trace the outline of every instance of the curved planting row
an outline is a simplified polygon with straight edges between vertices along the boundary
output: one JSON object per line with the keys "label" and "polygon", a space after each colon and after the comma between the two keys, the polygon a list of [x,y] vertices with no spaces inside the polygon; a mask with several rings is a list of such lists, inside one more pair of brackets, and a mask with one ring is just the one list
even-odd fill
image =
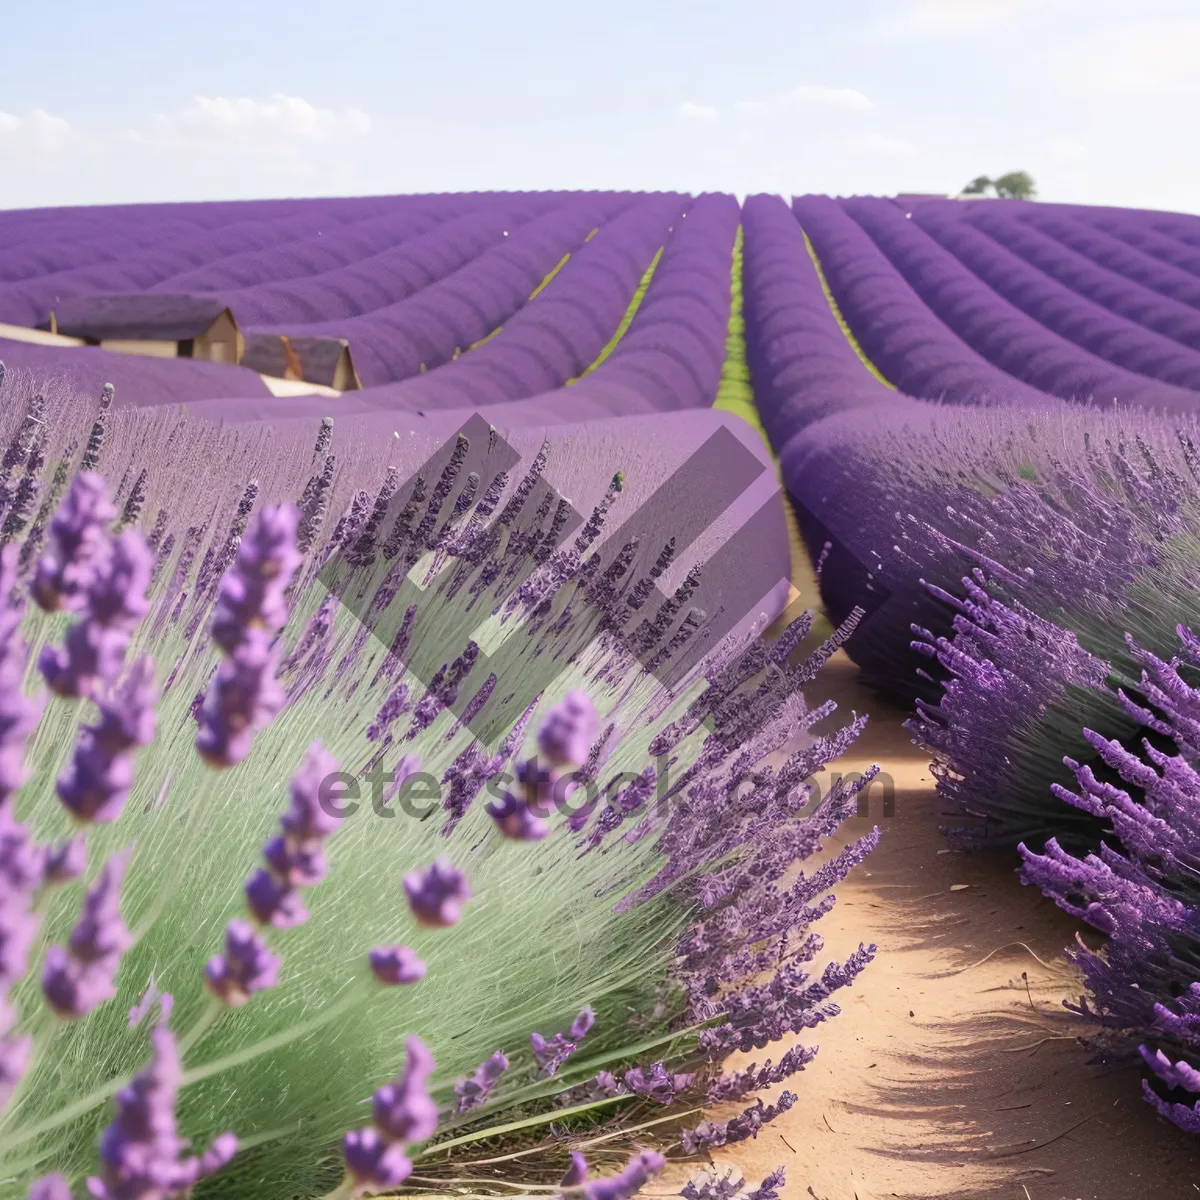
{"label": "curved planting row", "polygon": [[1045,394],[1001,370],[969,346],[923,304],[912,288],[859,225],[834,200],[823,196],[806,196],[795,199],[793,210],[811,241],[839,308],[868,359],[896,386],[911,396],[962,403],[1042,402]]}
{"label": "curved planting row", "polygon": [[1176,269],[1200,277],[1200,250],[1192,248],[1177,239],[1155,229],[1135,215],[1118,212],[1104,212],[1095,214],[1079,211],[1078,215],[1097,228]]}
{"label": "curved planting row", "polygon": [[584,198],[562,205],[516,229],[478,257],[412,296],[357,317],[272,328],[268,332],[348,338],[359,376],[367,387],[410,377],[451,360],[455,353],[488,336],[523,305],[533,291],[565,255],[580,247],[589,233],[612,212],[612,201]]}
{"label": "curved planting row", "polygon": [[[1098,257],[1085,253],[1068,238],[1052,235],[1053,224],[1020,219],[985,209],[969,213],[969,222],[1012,253],[1080,295],[1124,317],[1192,349],[1200,351],[1200,310],[1182,299],[1176,299],[1142,281],[1135,280],[1115,266],[1104,266]],[[1072,230],[1080,230],[1093,249],[1105,237],[1096,230],[1087,230],[1076,222],[1061,222]],[[914,219],[924,228],[930,229],[926,205],[914,209]],[[1130,257],[1146,259],[1126,247],[1127,254],[1112,255],[1119,263]],[[1200,281],[1192,280],[1192,291],[1200,302]],[[937,208],[939,221],[944,210]]]}
{"label": "curved planting row", "polygon": [[[1147,293],[1138,285],[1112,277],[1106,305],[1052,277],[1040,255],[1046,247],[1033,248],[1034,267],[990,230],[977,229],[973,222],[952,219],[940,209],[919,207],[910,223],[918,225],[994,291],[1047,329],[1094,354],[1099,359],[1148,377],[1193,390],[1200,389],[1200,356],[1169,336],[1154,332],[1109,310],[1116,305],[1137,311],[1178,308],[1181,312],[1170,312],[1177,322],[1182,318],[1194,339],[1200,344],[1200,314]],[[1081,283],[1100,290],[1110,281],[1094,266]]]}
{"label": "curved planting row", "polygon": [[602,226],[596,236],[573,252],[547,284],[482,344],[423,376],[366,390],[353,398],[356,408],[420,411],[487,406],[522,399],[564,386],[568,380],[581,375],[599,357],[617,329],[656,250],[666,241],[671,223],[678,220],[685,204],[680,197],[654,197],[641,200]]}
{"label": "curved planting row", "polygon": [[[316,239],[324,231],[334,234],[344,224],[330,212],[314,207],[272,220],[259,217],[212,229],[198,229],[185,222],[114,223],[95,231],[82,243],[66,243],[56,252],[36,237],[24,252],[17,251],[9,260],[17,277],[0,285],[0,316],[13,323],[32,324],[45,321],[54,302],[77,295],[147,290],[174,276],[232,257],[260,253],[269,259],[292,243]],[[404,204],[399,217],[404,222],[414,219]],[[352,227],[356,220],[352,217],[344,223]],[[43,261],[47,269],[35,270]]]}
{"label": "curved planting row", "polygon": [[[348,231],[328,256],[321,237],[287,248],[279,275],[239,288],[222,287],[210,288],[231,309],[242,328],[301,334],[311,325],[364,316],[402,301],[461,268],[544,213],[532,205],[496,204],[440,223],[422,216],[394,226],[378,247],[366,248],[350,261],[343,262],[345,247],[357,230]],[[158,290],[174,290],[178,282],[175,278],[159,286]]]}
{"label": "curved planting row", "polygon": [[1150,407],[1189,411],[1198,404],[1194,393],[1115,366],[1087,352],[1049,330],[989,288],[894,205],[884,200],[861,198],[843,201],[844,210],[861,226],[934,314],[987,360],[1038,389],[1069,401],[1093,401],[1105,405],[1116,401]]}
{"label": "curved planting row", "polygon": [[783,199],[777,196],[757,195],[748,197],[743,206],[744,252],[743,283],[747,352],[758,413],[773,445],[781,450],[796,432],[830,413],[893,402],[897,395],[868,372],[835,320],[808,251],[801,227]]}

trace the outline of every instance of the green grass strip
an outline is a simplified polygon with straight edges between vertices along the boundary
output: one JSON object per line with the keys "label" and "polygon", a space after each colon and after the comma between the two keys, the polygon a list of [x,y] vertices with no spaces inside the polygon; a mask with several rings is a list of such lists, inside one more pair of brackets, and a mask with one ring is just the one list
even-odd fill
{"label": "green grass strip", "polygon": [[885,378],[860,347],[842,313],[830,288],[814,248],[807,234],[802,231],[807,249],[815,269],[828,304],[843,334],[864,365],[878,381],[890,389],[896,390],[895,385]]}
{"label": "green grass strip", "polygon": [[599,367],[614,350],[633,320],[644,298],[662,254],[661,246],[643,275],[638,287],[615,333],[596,359],[584,371],[581,376],[568,380],[566,386],[572,385]]}
{"label": "green grass strip", "polygon": [[[554,278],[563,268],[570,259],[571,253],[564,255],[555,267],[547,274],[530,295],[529,300],[532,301]],[[455,360],[465,353],[474,350],[483,345],[502,332],[504,326],[500,325],[484,337],[468,346],[465,351],[456,351],[453,357]],[[585,238],[585,243],[599,231],[599,226]]]}
{"label": "green grass strip", "polygon": [[755,429],[769,447],[769,440],[758,414],[746,356],[745,326],[743,294],[743,229],[739,224],[733,246],[731,270],[731,307],[721,377],[713,408],[733,413]]}

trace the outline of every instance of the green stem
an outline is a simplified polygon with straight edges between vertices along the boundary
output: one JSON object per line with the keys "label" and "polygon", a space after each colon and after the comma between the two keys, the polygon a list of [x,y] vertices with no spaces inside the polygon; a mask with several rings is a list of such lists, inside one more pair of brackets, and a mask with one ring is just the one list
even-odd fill
{"label": "green stem", "polygon": [[226,1008],[219,1000],[210,996],[203,1011],[187,1033],[177,1040],[177,1048],[181,1061],[190,1049],[200,1040]]}
{"label": "green stem", "polygon": [[353,1196],[354,1186],[354,1181],[352,1177],[347,1175],[339,1185],[332,1191],[326,1194],[321,1200],[349,1200]]}
{"label": "green stem", "polygon": [[[184,1073],[181,1082],[183,1086],[218,1074],[292,1042],[343,1014],[362,998],[363,987],[351,987],[342,1001],[309,1020],[249,1046]],[[105,1083],[80,1099],[45,1118],[0,1140],[0,1158],[15,1147],[68,1124],[114,1096],[127,1082],[123,1077]]]}

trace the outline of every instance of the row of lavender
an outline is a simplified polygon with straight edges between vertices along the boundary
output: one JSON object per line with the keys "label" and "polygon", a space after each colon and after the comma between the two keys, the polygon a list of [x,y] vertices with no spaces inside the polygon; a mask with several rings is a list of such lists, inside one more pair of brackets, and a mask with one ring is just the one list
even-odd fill
{"label": "row of lavender", "polygon": [[[1200,424],[1193,415],[1198,265],[1186,239],[1200,240],[1195,219],[1017,206],[800,198],[793,214],[777,198],[753,197],[745,203],[747,335],[756,395],[813,557],[821,563],[822,596],[835,620],[858,604],[869,611],[847,647],[868,682],[917,707],[911,732],[935,754],[939,792],[964,818],[950,833],[963,846],[1020,843],[1025,879],[1108,936],[1103,952],[1074,951],[1093,997],[1077,1006],[1098,1031],[1092,1040],[1104,1059],[1145,1063],[1147,1099],[1183,1129],[1200,1130],[1200,905],[1193,878],[1200,833],[1200,693],[1194,691],[1200,574]],[[805,235],[854,338],[900,393],[872,379],[831,315]],[[1119,397],[1124,410],[1104,413],[1086,400]],[[1136,411],[1138,403],[1180,412],[1170,419]]]}

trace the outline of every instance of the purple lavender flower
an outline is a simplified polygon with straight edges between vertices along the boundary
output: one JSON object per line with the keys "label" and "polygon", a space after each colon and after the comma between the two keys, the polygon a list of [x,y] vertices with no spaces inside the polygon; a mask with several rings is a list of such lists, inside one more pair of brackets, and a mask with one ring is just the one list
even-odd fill
{"label": "purple lavender flower", "polygon": [[168,1197],[189,1193],[197,1182],[223,1168],[237,1152],[238,1140],[231,1132],[217,1136],[202,1156],[179,1157],[189,1144],[177,1134],[175,1108],[182,1072],[175,1040],[164,1023],[159,1023],[151,1033],[152,1060],[116,1096],[117,1114],[100,1139],[101,1176],[88,1179],[88,1189],[97,1200],[164,1200]]}
{"label": "purple lavender flower", "polygon": [[447,858],[441,857],[423,871],[412,872],[404,877],[403,883],[411,912],[419,924],[426,927],[448,927],[457,923],[461,916],[461,906],[472,897],[465,877]]}
{"label": "purple lavender flower", "polygon": [[588,1177],[588,1168],[585,1157],[578,1151],[572,1151],[570,1155],[571,1165],[560,1181],[560,1185],[564,1188],[574,1188],[584,1183]]}
{"label": "purple lavender flower", "polygon": [[272,987],[276,984],[281,963],[270,951],[262,939],[246,921],[232,920],[226,928],[224,953],[211,958],[204,971],[206,985],[220,999],[232,1007],[244,1005],[254,993]]}
{"label": "purple lavender flower", "polygon": [[34,1182],[30,1189],[26,1200],[71,1200],[70,1188],[64,1176],[59,1173],[55,1173],[43,1177]]}
{"label": "purple lavender flower", "polygon": [[304,922],[308,916],[297,888],[314,886],[324,879],[327,868],[323,847],[324,840],[340,826],[340,820],[322,809],[319,796],[324,781],[339,770],[339,763],[322,748],[318,741],[309,746],[303,765],[291,779],[291,805],[280,820],[285,833],[269,840],[262,850],[267,867],[254,872],[244,887],[250,911],[258,922],[287,929]]}
{"label": "purple lavender flower", "polygon": [[343,1152],[348,1173],[355,1182],[354,1196],[367,1192],[383,1192],[398,1187],[411,1174],[413,1165],[407,1155],[404,1143],[388,1139],[372,1126],[347,1132],[343,1142]]}
{"label": "purple lavender flower", "polygon": [[253,627],[231,656],[223,662],[207,694],[196,739],[197,750],[209,765],[221,768],[233,766],[242,761],[249,752],[254,734],[267,725],[283,707],[287,697],[276,680],[277,655],[266,634]]}
{"label": "purple lavender flower", "polygon": [[61,884],[80,877],[86,869],[86,837],[80,836],[67,840],[57,847],[49,847],[46,851],[43,873],[43,883],[47,885]]}
{"label": "purple lavender flower", "polygon": [[486,1104],[488,1095],[509,1066],[508,1060],[502,1052],[498,1051],[480,1065],[471,1077],[460,1080],[455,1084],[456,1104],[456,1112],[460,1115],[480,1107]]}
{"label": "purple lavender flower", "polygon": [[19,549],[14,543],[0,548],[0,806],[4,805],[28,778],[24,757],[26,740],[37,726],[44,705],[25,696],[21,691],[28,657],[27,647],[18,634],[24,605],[13,596],[17,581]]}
{"label": "purple lavender flower", "polygon": [[409,1036],[406,1041],[406,1066],[399,1079],[378,1089],[373,1098],[372,1114],[375,1127],[388,1138],[409,1143],[422,1141],[432,1135],[437,1126],[437,1106],[427,1093],[427,1082],[436,1067],[433,1057],[418,1036]]}
{"label": "purple lavender flower", "polygon": [[[666,1160],[655,1151],[644,1151],[632,1157],[624,1169],[616,1175],[599,1179],[588,1180],[586,1163],[573,1155],[572,1167],[562,1185],[568,1191],[579,1195],[582,1200],[629,1200],[639,1192],[653,1176],[663,1169]],[[581,1182],[573,1182],[576,1176],[582,1176]]]}
{"label": "purple lavender flower", "polygon": [[60,1016],[77,1019],[116,994],[114,979],[122,953],[132,944],[132,938],[119,913],[120,886],[132,852],[127,849],[111,857],[86,895],[80,917],[69,937],[66,947],[54,946],[48,951],[42,981],[43,992],[47,1001]]}
{"label": "purple lavender flower", "polygon": [[31,586],[31,593],[36,603],[45,611],[78,611],[91,584],[96,559],[106,539],[106,526],[118,513],[110,501],[107,485],[101,476],[91,471],[82,471],[75,476],[48,529],[49,548],[38,563]]}
{"label": "purple lavender flower", "polygon": [[98,557],[88,585],[83,618],[69,630],[61,648],[45,646],[39,658],[39,666],[51,690],[63,697],[78,698],[90,695],[98,683],[115,681],[122,667],[126,650],[138,623],[148,610],[146,591],[149,586],[153,557],[140,534],[132,529],[107,542],[107,552]]}
{"label": "purple lavender flower", "polygon": [[373,948],[369,953],[369,965],[374,976],[382,983],[389,985],[402,985],[415,983],[426,975],[426,965],[407,947],[400,945]]}
{"label": "purple lavender flower", "polygon": [[241,540],[232,569],[223,576],[211,626],[213,641],[227,654],[232,654],[251,628],[273,635],[286,623],[288,612],[285,593],[303,557],[295,546],[300,513],[294,505],[281,505],[263,509],[250,524]]}
{"label": "purple lavender flower", "polygon": [[156,724],[154,705],[158,698],[152,659],[144,656],[135,663],[123,685],[110,697],[99,701],[100,720],[81,729],[71,764],[57,782],[58,797],[77,820],[94,823],[110,822],[119,817],[133,782],[133,765],[130,753],[136,746],[146,746],[153,740]]}
{"label": "purple lavender flower", "polygon": [[629,1091],[660,1104],[667,1105],[673,1104],[679,1093],[685,1091],[693,1082],[695,1075],[690,1073],[673,1073],[667,1070],[662,1062],[657,1062],[648,1069],[632,1068],[625,1073],[624,1080]]}
{"label": "purple lavender flower", "polygon": [[589,697],[581,691],[575,690],[567,693],[559,704],[550,710],[538,731],[538,748],[554,766],[577,766],[585,762],[599,727],[596,711]]}
{"label": "purple lavender flower", "polygon": [[435,1068],[434,1060],[418,1037],[410,1036],[406,1043],[407,1058],[404,1072],[396,1082],[380,1088],[374,1095],[372,1109],[373,1127],[347,1132],[343,1145],[347,1171],[355,1185],[354,1194],[394,1188],[411,1173],[412,1165],[407,1156],[407,1144],[428,1138],[437,1127],[437,1107],[427,1093],[427,1080]]}
{"label": "purple lavender flower", "polygon": [[576,1017],[567,1034],[557,1033],[549,1040],[539,1033],[535,1032],[530,1035],[531,1047],[539,1067],[546,1077],[553,1077],[565,1061],[578,1048],[578,1044],[591,1028],[594,1021],[594,1011],[588,1005]]}

